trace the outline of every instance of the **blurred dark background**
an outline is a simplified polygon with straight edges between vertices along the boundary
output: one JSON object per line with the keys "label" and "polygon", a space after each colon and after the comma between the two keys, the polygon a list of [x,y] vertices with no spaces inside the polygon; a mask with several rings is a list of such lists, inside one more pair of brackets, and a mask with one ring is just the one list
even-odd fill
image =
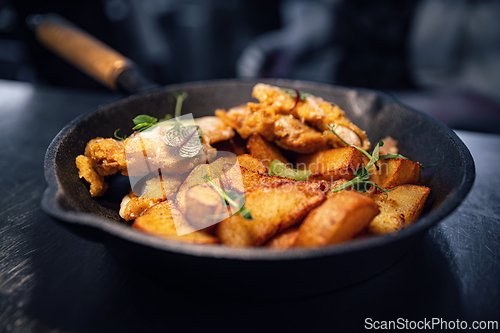
{"label": "blurred dark background", "polygon": [[66,1],[0,0],[0,79],[24,81],[36,84],[99,90],[106,89],[39,45],[24,22],[29,14],[54,12],[66,18],[136,62],[147,77],[161,85],[199,80],[240,77],[278,77],[309,80],[389,91],[404,102],[436,117],[453,128],[487,132],[500,133],[500,0],[322,0],[315,1],[277,0],[106,0]]}

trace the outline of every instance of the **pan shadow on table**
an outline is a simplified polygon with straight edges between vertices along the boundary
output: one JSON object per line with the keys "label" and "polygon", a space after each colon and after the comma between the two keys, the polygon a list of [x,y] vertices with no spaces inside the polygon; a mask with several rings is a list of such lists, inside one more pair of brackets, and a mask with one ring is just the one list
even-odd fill
{"label": "pan shadow on table", "polygon": [[[463,317],[459,283],[453,273],[455,267],[444,256],[448,245],[444,237],[440,237],[439,229],[433,229],[414,248],[392,267],[374,277],[356,285],[322,295],[282,300],[260,300],[238,299],[237,295],[216,295],[197,292],[192,294],[180,293],[177,288],[175,272],[172,272],[172,279],[161,283],[155,282],[114,259],[103,245],[79,238],[64,228],[53,228],[55,242],[46,247],[45,253],[33,252],[35,284],[28,309],[28,315],[44,324],[64,331],[85,332],[101,332],[118,331],[122,332],[187,331],[201,330],[212,331],[309,331],[321,329],[363,331],[366,317],[375,320],[396,320],[400,318],[419,320],[435,317],[452,320]],[[46,228],[42,223],[35,223],[34,227],[39,229],[34,235]],[[32,242],[40,242],[41,238],[33,237]],[[38,244],[37,248],[44,248],[43,244]],[[47,258],[59,258],[52,261]]]}

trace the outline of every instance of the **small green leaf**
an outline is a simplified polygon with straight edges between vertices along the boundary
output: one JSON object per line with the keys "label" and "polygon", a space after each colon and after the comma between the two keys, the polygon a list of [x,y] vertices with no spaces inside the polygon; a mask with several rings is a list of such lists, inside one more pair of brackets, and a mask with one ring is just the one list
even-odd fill
{"label": "small green leaf", "polygon": [[241,214],[243,218],[253,220],[253,218],[251,214],[251,211],[245,208],[241,210],[240,213]]}
{"label": "small green leaf", "polygon": [[145,123],[151,124],[156,124],[158,121],[158,119],[154,117],[147,115],[139,115],[133,119],[134,124],[137,125]]}
{"label": "small green leaf", "polygon": [[[379,142],[375,147],[372,154],[369,162],[366,166],[366,169],[370,169],[372,165],[374,165],[379,159],[379,151],[380,147],[384,145],[383,141],[379,141]],[[378,171],[378,167],[377,165],[377,169]]]}
{"label": "small green leaf", "polygon": [[299,92],[299,98],[301,101],[305,101],[310,94],[305,92],[300,91],[293,89],[284,88],[280,87],[281,90],[287,93],[290,97],[295,99],[297,96],[296,90],[297,91]]}
{"label": "small green leaf", "polygon": [[299,93],[299,98],[301,101],[305,101],[306,100],[309,95],[310,97],[310,93],[300,92]]}
{"label": "small green leaf", "polygon": [[307,170],[299,170],[287,168],[285,164],[280,161],[276,159],[271,162],[270,167],[269,175],[276,176],[284,178],[288,178],[299,181],[304,181],[308,179],[311,175],[311,171]]}

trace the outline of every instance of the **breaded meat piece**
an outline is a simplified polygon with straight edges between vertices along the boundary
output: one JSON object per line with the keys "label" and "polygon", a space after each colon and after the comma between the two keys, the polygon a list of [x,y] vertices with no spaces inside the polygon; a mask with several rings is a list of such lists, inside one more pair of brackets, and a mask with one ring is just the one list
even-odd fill
{"label": "breaded meat piece", "polygon": [[206,140],[209,144],[213,144],[219,142],[228,140],[234,137],[235,133],[232,127],[227,125],[219,118],[215,116],[205,116],[207,117],[196,118],[195,122],[200,128]]}
{"label": "breaded meat piece", "polygon": [[92,197],[100,196],[104,194],[108,186],[104,181],[104,176],[100,175],[96,172],[93,160],[88,157],[83,155],[79,155],[76,159],[76,165],[79,171],[79,177],[85,179],[90,185],[90,193]]}
{"label": "breaded meat piece", "polygon": [[[355,125],[345,116],[345,112],[336,105],[326,101],[319,97],[308,95],[305,101],[299,100],[295,106],[295,98],[292,98],[288,93],[276,86],[272,86],[267,84],[259,83],[254,86],[252,93],[252,97],[257,98],[262,106],[274,106],[278,112],[292,115],[303,123],[306,123],[318,130],[324,132],[328,130],[328,125],[335,126],[335,131],[347,142],[363,148],[365,150],[370,148],[370,144],[365,132],[360,129]],[[328,134],[327,138],[330,145],[334,147],[342,147],[346,145],[333,134]]]}
{"label": "breaded meat piece", "polygon": [[121,170],[126,170],[126,160],[123,142],[110,138],[103,139],[105,138],[98,138],[90,140],[87,144],[85,150],[85,156],[89,157],[94,163],[96,171],[102,176],[106,176],[114,174]]}
{"label": "breaded meat piece", "polygon": [[322,133],[318,131],[290,115],[286,115],[278,113],[275,107],[267,107],[254,103],[250,103],[245,107],[242,106],[231,109],[227,112],[223,110],[217,110],[216,115],[222,119],[225,123],[233,127],[243,139],[249,138],[252,134],[257,133],[267,140],[275,143],[282,148],[300,153],[312,153],[329,148],[328,139],[322,136]]}
{"label": "breaded meat piece", "polygon": [[319,190],[315,189],[304,182],[281,182],[253,186],[245,195],[245,202],[244,207],[250,210],[252,219],[248,219],[239,214],[234,215],[229,218],[222,221],[216,226],[216,233],[224,244],[232,246],[256,246],[261,245],[276,234],[300,222],[307,214],[311,210],[322,203],[326,198],[324,194]]}

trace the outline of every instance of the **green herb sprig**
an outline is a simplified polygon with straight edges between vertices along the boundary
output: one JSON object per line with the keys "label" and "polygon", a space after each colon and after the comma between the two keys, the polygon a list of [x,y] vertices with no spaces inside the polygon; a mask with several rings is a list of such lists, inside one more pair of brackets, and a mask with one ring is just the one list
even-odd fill
{"label": "green herb sprig", "polygon": [[115,130],[114,133],[114,137],[118,140],[122,141],[126,139],[126,135],[125,137],[120,137],[118,134],[118,133],[120,130],[120,128],[119,128]]}
{"label": "green herb sprig", "polygon": [[222,198],[224,202],[238,209],[238,211],[231,215],[241,214],[243,218],[252,220],[253,218],[249,209],[244,208],[245,199],[244,195],[234,191],[230,191],[233,197],[241,203],[241,205],[235,202],[230,196],[211,180],[210,176],[207,174],[202,177],[202,178],[208,181],[208,182],[218,193]]}
{"label": "green herb sprig", "polygon": [[[334,129],[335,126],[327,125],[330,131],[335,135],[347,146],[353,147],[360,151],[370,159],[366,166],[358,168],[353,174],[355,178],[343,184],[338,186],[332,190],[332,193],[335,193],[353,186],[353,188],[360,192],[365,192],[372,186],[373,186],[381,190],[385,193],[387,199],[388,195],[387,193],[393,190],[384,189],[368,179],[372,176],[368,170],[374,165],[375,165],[378,171],[379,168],[377,162],[381,157],[379,153],[380,151],[380,147],[384,145],[383,141],[379,141],[377,145],[376,145],[372,154],[370,154],[365,150],[361,148],[354,145],[348,143],[337,134]],[[325,133],[323,136],[327,135],[329,133]],[[365,185],[370,185],[368,187]]]}
{"label": "green herb sprig", "polygon": [[174,93],[173,96],[175,98],[176,102],[174,117],[177,118],[181,116],[182,107],[183,103],[188,97],[188,93],[185,91],[180,91],[182,92]]}
{"label": "green herb sprig", "polygon": [[288,178],[299,181],[304,181],[308,179],[311,175],[311,170],[299,170],[287,168],[285,164],[279,160],[275,159],[270,164],[269,176],[276,176],[284,178]]}
{"label": "green herb sprig", "polygon": [[132,129],[141,132],[157,124],[158,123],[158,119],[154,117],[147,115],[139,115],[133,119],[133,121],[135,125]]}
{"label": "green herb sprig", "polygon": [[[387,200],[388,196],[388,192],[395,190],[397,187],[393,189],[384,189],[368,179],[372,176],[368,170],[374,165],[378,171],[379,169],[377,162],[382,159],[397,159],[402,158],[410,160],[402,155],[390,153],[384,155],[380,155],[380,148],[384,145],[384,141],[379,141],[375,147],[372,154],[370,154],[364,149],[348,143],[337,134],[334,129],[336,125],[326,125],[329,129],[328,131],[333,133],[335,135],[347,146],[353,147],[360,151],[370,159],[366,166],[358,168],[353,174],[355,178],[335,188],[331,191],[335,193],[353,186],[353,188],[360,192],[366,192],[372,185],[385,193]],[[328,135],[327,131],[323,136]],[[371,185],[368,187],[365,185]],[[418,164],[422,167],[422,165]]]}
{"label": "green herb sprig", "polygon": [[[382,145],[383,147],[383,141],[379,141],[371,155],[367,153],[369,156],[370,160],[366,166],[358,168],[353,174],[354,178],[344,184],[338,186],[333,189],[331,193],[335,193],[353,186],[354,189],[360,192],[365,192],[372,186],[376,187],[385,193],[387,200],[388,192],[395,190],[393,189],[385,189],[379,186],[373,182],[369,180],[371,176],[370,172],[368,171],[379,159],[379,150]],[[369,184],[371,186],[365,186]]]}

